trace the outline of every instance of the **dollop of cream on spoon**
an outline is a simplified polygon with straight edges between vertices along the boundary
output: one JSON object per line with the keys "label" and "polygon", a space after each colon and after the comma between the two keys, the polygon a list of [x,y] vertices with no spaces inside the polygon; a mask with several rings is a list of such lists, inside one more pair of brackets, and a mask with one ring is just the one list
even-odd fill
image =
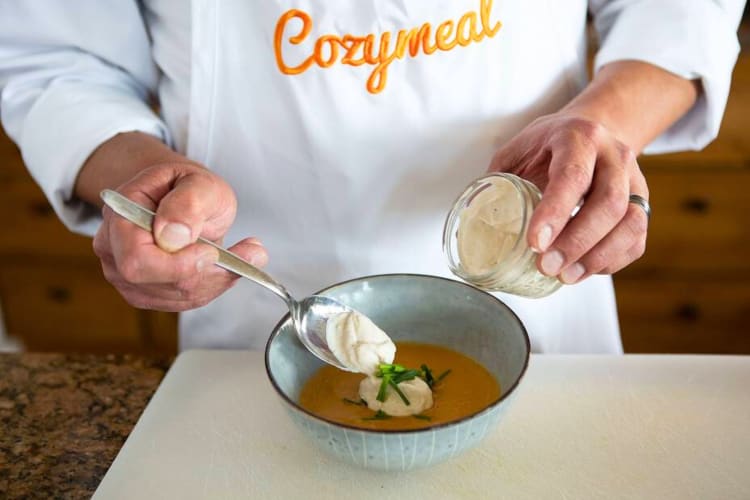
{"label": "dollop of cream on spoon", "polygon": [[396,349],[395,345],[388,335],[363,314],[353,311],[338,314],[328,319],[326,327],[326,341],[333,354],[349,371],[363,373],[370,376],[374,376],[380,364],[391,364],[394,360]]}

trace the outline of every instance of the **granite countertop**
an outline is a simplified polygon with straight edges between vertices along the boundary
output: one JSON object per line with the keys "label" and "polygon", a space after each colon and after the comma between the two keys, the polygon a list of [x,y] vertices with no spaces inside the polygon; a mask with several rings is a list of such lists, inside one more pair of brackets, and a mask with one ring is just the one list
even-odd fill
{"label": "granite countertop", "polygon": [[172,360],[118,355],[104,356],[24,353],[20,354],[0,354],[0,498],[87,498],[91,496],[111,464],[164,375]]}

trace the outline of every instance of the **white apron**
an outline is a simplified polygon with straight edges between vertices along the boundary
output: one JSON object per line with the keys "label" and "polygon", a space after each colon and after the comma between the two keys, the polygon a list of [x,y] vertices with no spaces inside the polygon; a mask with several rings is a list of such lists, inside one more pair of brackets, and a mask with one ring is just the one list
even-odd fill
{"label": "white apron", "polygon": [[[263,0],[193,0],[191,81],[186,153],[214,170],[234,187],[239,201],[238,217],[224,243],[230,244],[246,236],[257,236],[265,243],[271,258],[267,271],[300,297],[339,281],[370,274],[401,272],[449,275],[441,248],[442,222],[452,202],[469,182],[484,173],[496,148],[538,115],[557,110],[584,85],[584,26],[586,2],[458,0]],[[621,350],[611,278],[594,277],[579,285],[564,288],[549,298],[534,300],[500,295],[524,321],[536,352],[617,352]],[[181,348],[214,347],[262,348],[272,328],[285,312],[283,301],[261,287],[245,280],[204,308],[181,315]]]}

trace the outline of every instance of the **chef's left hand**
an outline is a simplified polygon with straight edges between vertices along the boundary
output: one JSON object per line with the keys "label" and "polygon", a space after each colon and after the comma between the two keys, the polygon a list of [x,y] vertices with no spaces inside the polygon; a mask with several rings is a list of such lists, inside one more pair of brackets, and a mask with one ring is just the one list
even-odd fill
{"label": "chef's left hand", "polygon": [[[575,283],[595,273],[610,274],[623,268],[640,257],[645,250],[648,219],[643,209],[629,202],[629,194],[636,194],[648,199],[648,186],[631,149],[619,140],[603,125],[583,117],[563,111],[536,119],[496,153],[489,170],[513,173],[535,183],[544,194],[531,219],[528,232],[528,244],[538,252],[537,267],[546,275],[557,276],[565,283]],[[572,213],[581,200],[585,200],[577,214],[571,218]]]}

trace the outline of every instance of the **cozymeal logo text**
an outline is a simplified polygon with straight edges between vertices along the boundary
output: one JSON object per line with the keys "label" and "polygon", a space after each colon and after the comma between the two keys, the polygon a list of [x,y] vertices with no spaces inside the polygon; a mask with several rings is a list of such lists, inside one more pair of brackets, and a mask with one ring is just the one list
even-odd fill
{"label": "cozymeal logo text", "polygon": [[[479,10],[466,12],[456,21],[448,19],[433,28],[429,21],[410,29],[401,29],[394,35],[390,30],[377,35],[373,33],[362,35],[342,34],[323,34],[314,39],[310,36],[315,23],[309,13],[296,9],[291,9],[282,14],[276,25],[274,39],[274,48],[277,65],[282,74],[295,75],[303,73],[313,65],[323,68],[329,68],[336,64],[355,66],[369,65],[373,68],[366,82],[366,89],[373,94],[379,93],[386,87],[389,66],[396,59],[403,59],[407,54],[413,58],[421,54],[430,55],[438,51],[449,51],[459,46],[464,47],[494,37],[503,25],[499,21],[491,22],[492,0],[480,0]],[[284,48],[287,44],[309,47],[309,56],[301,60],[292,61],[285,57]],[[293,29],[300,23],[289,24],[294,19],[301,21],[301,28]]]}

